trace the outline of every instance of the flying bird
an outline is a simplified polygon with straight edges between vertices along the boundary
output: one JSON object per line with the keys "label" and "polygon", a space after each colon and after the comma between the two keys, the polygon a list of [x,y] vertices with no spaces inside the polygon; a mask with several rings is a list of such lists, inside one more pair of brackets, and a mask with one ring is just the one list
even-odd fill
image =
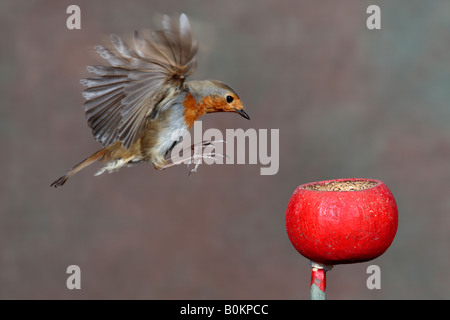
{"label": "flying bird", "polygon": [[182,13],[177,21],[166,15],[162,16],[162,29],[152,31],[148,38],[140,32],[134,31],[131,46],[115,34],[109,35],[113,48],[109,49],[99,45],[95,47],[97,52],[109,65],[88,66],[87,70],[95,76],[80,80],[81,84],[86,87],[82,94],[86,100],[84,108],[88,124],[95,139],[101,143],[103,147],[75,166],[51,184],[52,188],[62,186],[73,175],[94,162],[100,161],[105,164],[98,174],[106,171],[111,172],[138,162],[150,162],[158,170],[165,169],[173,165],[170,160],[170,152],[181,139],[174,141],[172,135],[175,130],[189,130],[197,119],[207,113],[220,112],[233,112],[249,119],[237,94],[231,87],[217,80],[189,81],[185,79],[195,71],[197,63],[198,42],[193,38],[191,26],[186,15]]}

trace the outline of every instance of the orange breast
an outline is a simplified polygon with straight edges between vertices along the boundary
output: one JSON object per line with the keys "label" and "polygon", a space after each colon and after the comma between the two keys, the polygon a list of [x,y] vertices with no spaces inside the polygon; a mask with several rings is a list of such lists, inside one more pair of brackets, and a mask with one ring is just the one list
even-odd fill
{"label": "orange breast", "polygon": [[193,96],[188,92],[183,103],[184,109],[184,115],[186,126],[190,129],[196,120],[202,116],[207,113],[223,111],[226,105],[223,100],[218,97],[205,96],[201,100],[197,102]]}
{"label": "orange breast", "polygon": [[190,129],[196,120],[206,113],[205,106],[205,105],[202,100],[201,103],[197,103],[197,102],[193,96],[188,92],[186,95],[184,102],[183,100],[184,112],[184,117],[186,125],[189,129]]}

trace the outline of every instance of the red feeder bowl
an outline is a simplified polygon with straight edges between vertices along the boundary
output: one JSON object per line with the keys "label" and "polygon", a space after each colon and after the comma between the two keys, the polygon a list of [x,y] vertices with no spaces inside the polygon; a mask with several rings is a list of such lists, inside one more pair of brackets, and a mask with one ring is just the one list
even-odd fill
{"label": "red feeder bowl", "polygon": [[371,179],[339,179],[305,184],[298,187],[293,194],[289,202],[286,213],[286,227],[289,238],[296,250],[301,254],[312,261],[320,264],[331,265],[363,262],[376,258],[385,252],[392,242],[395,236],[398,224],[398,212],[395,200],[391,192],[382,181]]}

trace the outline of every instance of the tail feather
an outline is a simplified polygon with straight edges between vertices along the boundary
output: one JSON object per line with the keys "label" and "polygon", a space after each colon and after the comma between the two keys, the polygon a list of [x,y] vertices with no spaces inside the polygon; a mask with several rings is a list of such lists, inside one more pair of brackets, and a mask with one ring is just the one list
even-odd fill
{"label": "tail feather", "polygon": [[107,150],[105,148],[96,152],[87,158],[76,165],[58,179],[54,181],[51,185],[51,187],[58,188],[56,187],[63,186],[69,178],[79,171],[83,169],[88,166],[94,162],[103,158]]}

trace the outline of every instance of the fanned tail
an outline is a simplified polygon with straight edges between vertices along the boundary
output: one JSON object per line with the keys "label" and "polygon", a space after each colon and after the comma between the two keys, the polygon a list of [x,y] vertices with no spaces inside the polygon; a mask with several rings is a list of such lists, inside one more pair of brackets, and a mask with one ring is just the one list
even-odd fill
{"label": "fanned tail", "polygon": [[102,159],[106,152],[107,152],[106,148],[103,148],[90,156],[76,165],[67,172],[63,176],[56,180],[51,184],[51,187],[58,188],[56,187],[63,186],[69,178],[79,171],[83,169],[91,164],[96,161]]}

